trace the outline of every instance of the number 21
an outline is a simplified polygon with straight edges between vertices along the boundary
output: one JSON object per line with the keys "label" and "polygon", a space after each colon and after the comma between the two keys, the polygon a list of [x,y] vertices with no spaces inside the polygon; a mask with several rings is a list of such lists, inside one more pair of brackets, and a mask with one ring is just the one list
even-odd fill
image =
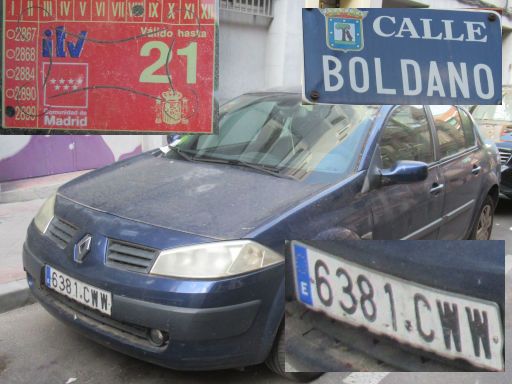
{"label": "number 21", "polygon": [[[172,60],[173,52],[169,52],[169,47],[166,43],[159,41],[150,41],[143,45],[140,51],[140,56],[149,56],[151,51],[155,49],[159,50],[160,54],[159,58],[152,64],[143,70],[138,81],[145,83],[167,83],[169,80],[167,75],[154,74],[163,67],[169,64]],[[196,84],[197,80],[197,42],[192,42],[186,47],[177,51],[178,56],[186,56],[187,60],[187,84]]]}

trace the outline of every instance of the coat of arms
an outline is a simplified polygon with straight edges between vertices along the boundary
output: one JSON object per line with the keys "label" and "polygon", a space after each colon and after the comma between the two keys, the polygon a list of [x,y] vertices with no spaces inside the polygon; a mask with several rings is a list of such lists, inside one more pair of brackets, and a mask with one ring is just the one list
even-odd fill
{"label": "coat of arms", "polygon": [[360,51],[364,48],[363,25],[363,20],[366,16],[368,12],[361,11],[357,9],[349,8],[341,8],[339,9],[323,9],[321,10],[326,19],[326,28],[327,34],[326,38],[328,47],[333,50],[337,50],[345,52],[350,51]]}
{"label": "coat of arms", "polygon": [[182,93],[172,89],[170,89],[162,93],[160,97],[156,101],[156,106],[157,114],[155,122],[158,124],[164,123],[168,125],[188,124],[189,120],[186,116],[188,113],[188,99],[184,97]]}

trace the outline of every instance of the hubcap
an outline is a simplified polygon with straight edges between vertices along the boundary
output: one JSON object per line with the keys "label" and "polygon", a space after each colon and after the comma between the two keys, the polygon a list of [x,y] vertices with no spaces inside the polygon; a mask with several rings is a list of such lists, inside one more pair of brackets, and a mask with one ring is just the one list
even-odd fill
{"label": "hubcap", "polygon": [[490,205],[485,205],[481,212],[478,223],[476,234],[476,240],[489,240],[492,226],[492,209]]}

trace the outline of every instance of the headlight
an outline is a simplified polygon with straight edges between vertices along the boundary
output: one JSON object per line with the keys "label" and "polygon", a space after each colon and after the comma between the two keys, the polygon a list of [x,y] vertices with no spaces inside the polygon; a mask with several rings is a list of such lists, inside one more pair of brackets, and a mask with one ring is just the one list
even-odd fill
{"label": "headlight", "polygon": [[160,253],[150,273],[158,275],[187,278],[219,278],[233,276],[260,269],[284,261],[284,257],[261,245],[247,240],[218,242],[171,249]]}
{"label": "headlight", "polygon": [[46,200],[39,210],[34,219],[34,223],[41,233],[45,232],[48,226],[54,215],[54,208],[56,196],[55,194]]}

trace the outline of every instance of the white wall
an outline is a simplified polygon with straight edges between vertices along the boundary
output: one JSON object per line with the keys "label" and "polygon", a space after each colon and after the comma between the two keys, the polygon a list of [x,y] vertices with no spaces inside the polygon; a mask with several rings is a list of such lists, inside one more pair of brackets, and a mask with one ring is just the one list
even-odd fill
{"label": "white wall", "polygon": [[218,97],[221,104],[226,101],[245,92],[261,89],[265,82],[265,55],[267,47],[267,41],[268,29],[267,20],[261,20],[234,13],[227,12],[221,13],[219,41],[219,82]]}
{"label": "white wall", "polygon": [[296,86],[299,87],[301,83],[302,67],[302,9],[306,4],[306,0],[274,0],[274,19],[269,29],[268,42],[268,47],[265,64],[266,74],[266,87]]}
{"label": "white wall", "polygon": [[156,148],[160,147],[167,143],[167,136],[165,135],[145,135],[143,136],[139,136],[139,137],[141,141],[142,151],[147,151]]}
{"label": "white wall", "polygon": [[299,86],[301,81],[302,65],[302,30],[301,13],[306,0],[274,0],[274,16],[272,20],[265,18],[243,15],[227,11],[220,12],[220,75],[218,96],[221,103],[246,92],[284,86]]}

